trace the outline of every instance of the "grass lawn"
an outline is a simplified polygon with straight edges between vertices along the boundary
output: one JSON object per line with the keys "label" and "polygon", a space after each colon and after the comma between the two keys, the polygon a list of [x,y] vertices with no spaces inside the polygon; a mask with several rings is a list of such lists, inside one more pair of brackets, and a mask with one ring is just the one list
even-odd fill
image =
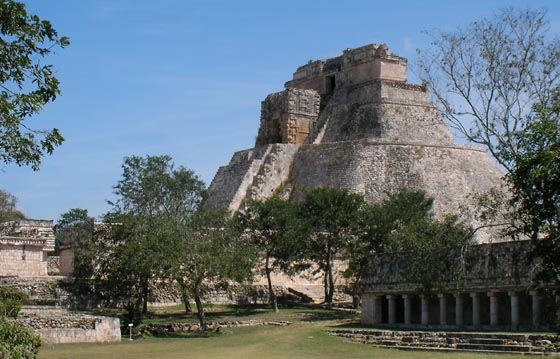
{"label": "grass lawn", "polygon": [[[91,359],[113,358],[117,359],[140,358],[158,359],[191,358],[254,358],[265,359],[269,358],[308,359],[319,358],[323,359],[336,358],[457,358],[519,358],[519,356],[507,356],[453,353],[415,352],[376,348],[372,346],[345,342],[342,338],[327,336],[326,329],[342,325],[347,325],[352,318],[341,319],[341,313],[318,309],[286,309],[277,314],[261,308],[238,310],[233,311],[223,307],[211,312],[210,320],[238,319],[288,320],[294,323],[285,327],[265,326],[230,328],[221,329],[221,333],[208,336],[195,336],[147,338],[137,338],[133,341],[123,338],[123,342],[108,344],[67,344],[42,347],[39,353],[39,359]],[[180,321],[193,320],[178,312],[174,314],[179,318],[173,318],[173,312],[156,310],[149,321],[160,322],[170,322],[176,319]]]}

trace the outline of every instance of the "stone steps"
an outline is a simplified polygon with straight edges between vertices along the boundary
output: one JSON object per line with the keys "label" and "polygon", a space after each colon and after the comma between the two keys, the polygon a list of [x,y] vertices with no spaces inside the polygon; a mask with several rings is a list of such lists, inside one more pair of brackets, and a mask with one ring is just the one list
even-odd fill
{"label": "stone steps", "polygon": [[406,350],[423,350],[489,353],[500,353],[529,355],[560,354],[560,339],[557,335],[535,334],[503,333],[444,332],[399,331],[359,329],[340,329],[329,331],[329,334],[342,337],[349,341],[359,343],[374,345],[379,347]]}
{"label": "stone steps", "polygon": [[530,355],[544,356],[546,353],[542,351],[541,352],[511,351],[506,352],[497,350],[475,349],[467,349],[447,348],[435,347],[413,346],[393,346],[375,345],[378,347],[390,349],[406,350],[423,351],[451,352],[470,352],[484,354],[511,354]]}

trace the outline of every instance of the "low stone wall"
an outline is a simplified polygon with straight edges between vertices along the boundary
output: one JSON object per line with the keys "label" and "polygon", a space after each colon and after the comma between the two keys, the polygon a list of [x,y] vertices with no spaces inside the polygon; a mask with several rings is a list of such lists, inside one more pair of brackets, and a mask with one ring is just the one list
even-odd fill
{"label": "low stone wall", "polygon": [[[133,328],[133,335],[168,335],[178,333],[191,333],[200,331],[200,326],[197,324],[177,323],[163,325],[159,324],[143,324]],[[287,321],[273,321],[251,320],[246,321],[233,321],[211,322],[207,322],[207,329],[210,331],[218,331],[222,328],[257,326],[269,325],[276,326],[284,326],[291,325],[291,322]]]}
{"label": "low stone wall", "polygon": [[116,318],[92,315],[78,312],[70,312],[63,309],[50,307],[31,307],[27,306],[21,311],[16,321],[25,327],[32,329],[35,333],[40,335],[43,342],[47,344],[101,342],[113,342],[121,340],[120,319]]}
{"label": "low stone wall", "polygon": [[60,274],[60,257],[58,256],[48,256],[47,259],[47,271],[49,276],[59,276]]}
{"label": "low stone wall", "polygon": [[12,276],[8,277],[0,277],[0,282],[4,282],[10,286],[26,294],[31,304],[40,305],[64,305],[68,303],[69,293],[64,290],[61,284],[66,278],[53,276],[51,277],[19,277]]}

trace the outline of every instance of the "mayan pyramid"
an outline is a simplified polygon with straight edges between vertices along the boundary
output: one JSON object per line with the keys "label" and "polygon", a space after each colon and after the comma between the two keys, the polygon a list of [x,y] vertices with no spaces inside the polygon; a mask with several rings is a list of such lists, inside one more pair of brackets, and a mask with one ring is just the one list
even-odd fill
{"label": "mayan pyramid", "polygon": [[[342,187],[364,195],[367,201],[375,202],[384,198],[386,193],[405,188],[422,189],[435,198],[434,207],[437,214],[461,214],[470,221],[475,207],[473,196],[484,192],[501,183],[502,173],[481,147],[457,143],[430,100],[425,86],[406,83],[407,60],[393,54],[386,45],[372,44],[358,48],[345,50],[340,56],[325,60],[312,61],[297,69],[283,91],[269,95],[262,103],[260,126],[254,148],[236,152],[228,165],[220,167],[209,188],[208,205],[233,211],[244,208],[249,199],[262,199],[276,194],[294,201],[300,200],[306,191],[318,186]],[[486,241],[483,235],[478,240]]]}

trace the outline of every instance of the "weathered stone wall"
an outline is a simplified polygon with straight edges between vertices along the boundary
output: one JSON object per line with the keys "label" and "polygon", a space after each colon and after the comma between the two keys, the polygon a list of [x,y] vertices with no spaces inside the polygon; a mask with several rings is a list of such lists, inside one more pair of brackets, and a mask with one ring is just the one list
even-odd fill
{"label": "weathered stone wall", "polygon": [[291,162],[299,146],[288,144],[272,144],[274,145],[259,146],[252,150],[242,151],[235,153],[229,165],[220,168],[217,173],[209,188],[210,195],[205,205],[217,208],[235,211],[243,207],[248,200],[270,197],[288,178]]}
{"label": "weathered stone wall", "polygon": [[47,256],[42,246],[23,245],[13,244],[4,244],[0,242],[0,276],[47,276]]}
{"label": "weathered stone wall", "polygon": [[21,220],[1,223],[0,224],[0,276],[47,276],[47,253],[54,251],[54,236],[52,228],[52,221],[42,220]]}
{"label": "weathered stone wall", "polygon": [[256,142],[256,146],[278,143],[293,144],[300,144],[304,143],[314,127],[319,114],[320,104],[320,97],[317,92],[312,90],[292,89],[287,89],[281,92],[269,95],[261,105],[261,118],[260,125]]}
{"label": "weathered stone wall", "polygon": [[64,276],[71,277],[73,273],[74,267],[74,252],[72,247],[65,248],[61,248],[59,255],[59,275]]}
{"label": "weathered stone wall", "polygon": [[14,276],[10,277],[0,276],[0,282],[3,282],[27,295],[31,303],[39,305],[63,305],[67,304],[69,295],[64,288],[65,277],[57,276],[23,277]]}
{"label": "weathered stone wall", "polygon": [[[423,190],[435,198],[435,211],[437,215],[460,214],[467,224],[478,227],[474,214],[476,206],[474,197],[501,185],[502,172],[481,148],[457,144],[428,97],[426,86],[406,84],[406,60],[392,54],[386,46],[374,44],[343,52],[341,56],[327,60],[313,61],[297,70],[292,81],[286,84],[287,89],[313,89],[321,95],[321,109],[316,124],[304,144],[289,151],[284,151],[283,159],[275,165],[276,170],[262,164],[273,150],[266,146],[236,153],[228,166],[220,168],[209,188],[208,204],[233,211],[242,208],[248,199],[265,199],[277,193],[294,201],[300,201],[306,191],[318,186],[342,187],[364,195],[368,202],[376,202],[385,198],[387,192],[395,192],[404,188]],[[263,118],[269,118],[268,113],[286,94],[272,94],[266,102]],[[488,230],[477,232],[477,241],[487,242],[495,233]]]}
{"label": "weathered stone wall", "polygon": [[[511,290],[529,289],[532,284],[536,266],[538,262],[530,258],[531,246],[531,241],[517,241],[488,244],[482,244],[471,246],[464,252],[450,252],[448,258],[461,264],[461,277],[460,281],[450,278],[448,285],[450,291],[459,290],[458,285],[462,286],[464,290],[485,292],[499,289],[504,291]],[[386,294],[396,292],[417,291],[421,286],[417,283],[410,283],[402,273],[409,259],[409,253],[386,253],[372,256],[369,261],[367,270],[362,274],[362,292],[367,295],[378,293]]]}
{"label": "weathered stone wall", "polygon": [[358,48],[345,50],[341,56],[325,60],[311,61],[307,64],[298,68],[293,75],[293,79],[285,84],[286,88],[312,89],[323,95],[327,95],[336,87],[351,86],[374,80],[385,80],[405,82],[406,76],[407,60],[393,54],[385,44],[371,44]]}
{"label": "weathered stone wall", "polygon": [[47,344],[101,342],[113,342],[121,340],[120,319],[116,318],[92,315],[78,312],[70,312],[59,308],[47,307],[25,307],[20,313],[16,321],[20,324],[28,328],[32,329],[35,333],[40,335],[43,342]]}
{"label": "weathered stone wall", "polygon": [[60,272],[60,257],[58,256],[48,256],[47,259],[47,271],[49,276],[57,276],[61,275]]}
{"label": "weathered stone wall", "polygon": [[[453,146],[437,146],[397,143],[385,143],[368,140],[369,141],[354,141],[302,146],[295,156],[291,174],[287,183],[292,190],[291,199],[299,202],[308,190],[320,186],[346,188],[353,192],[363,194],[368,202],[377,202],[385,198],[387,192],[403,188],[422,189],[435,198],[434,207],[437,214],[461,214],[467,222],[477,225],[472,216],[475,206],[472,196],[490,189],[495,186],[501,174],[483,151],[475,147],[457,145]],[[480,231],[478,241],[487,242],[492,232]],[[483,167],[487,171],[479,171]]]}

